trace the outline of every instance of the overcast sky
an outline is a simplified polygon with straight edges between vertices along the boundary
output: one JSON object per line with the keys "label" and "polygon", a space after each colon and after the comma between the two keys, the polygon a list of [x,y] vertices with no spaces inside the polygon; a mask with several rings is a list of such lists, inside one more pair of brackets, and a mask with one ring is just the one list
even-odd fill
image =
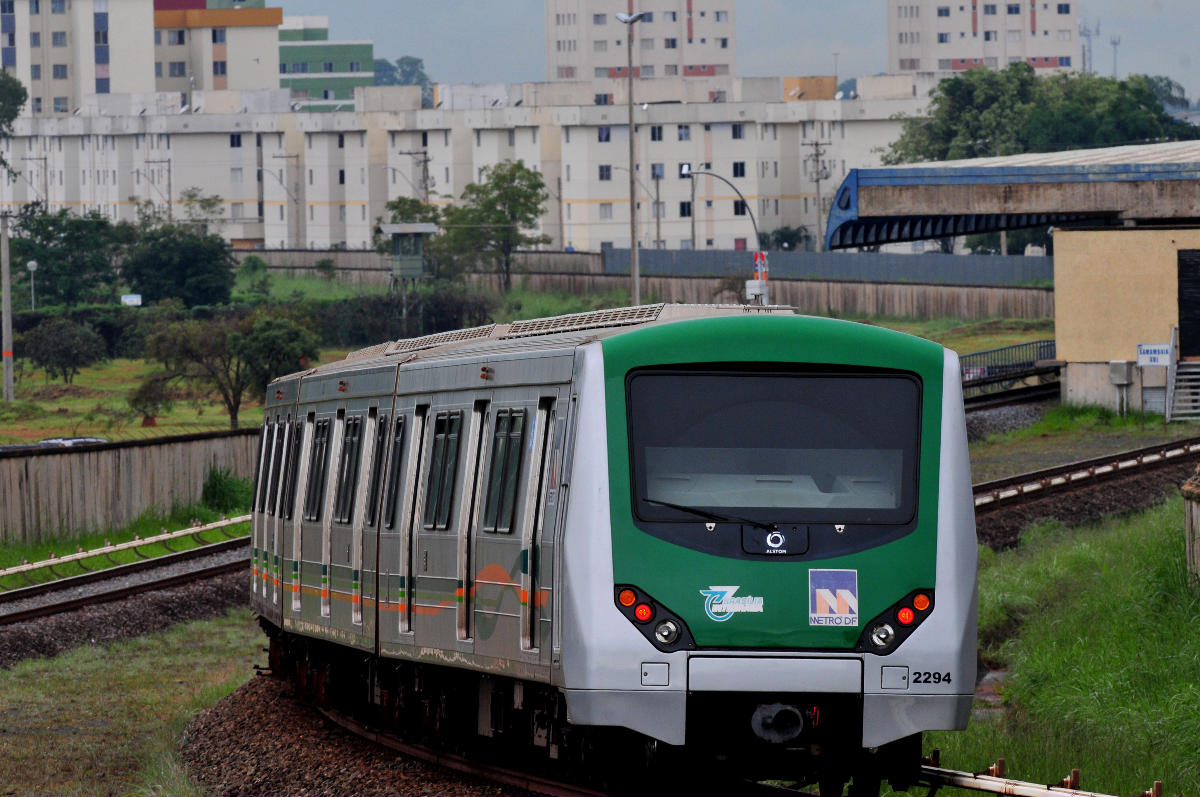
{"label": "overcast sky", "polygon": [[[331,38],[374,40],[376,57],[394,59],[406,54],[424,58],[427,73],[438,83],[545,81],[543,0],[337,0],[271,0],[290,15],[315,14],[330,16]],[[734,0],[737,26],[737,74],[745,76],[832,74],[835,51],[838,55],[838,75],[843,78],[886,70],[886,25],[883,0]],[[1108,76],[1114,68],[1110,36],[1120,36],[1117,64],[1119,77],[1132,73],[1165,74],[1182,83],[1193,102],[1200,96],[1200,50],[1196,54],[1200,28],[1200,3],[1193,0],[1076,0],[1082,20],[1101,26],[1101,36],[1094,49],[1097,71]],[[624,0],[606,0],[616,11],[625,8]]]}

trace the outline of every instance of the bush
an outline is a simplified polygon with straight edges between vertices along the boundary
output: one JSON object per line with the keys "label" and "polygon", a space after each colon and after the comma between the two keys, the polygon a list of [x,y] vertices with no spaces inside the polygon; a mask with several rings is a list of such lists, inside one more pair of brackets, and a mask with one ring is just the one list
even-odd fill
{"label": "bush", "polygon": [[234,476],[229,470],[213,466],[210,470],[202,491],[201,501],[206,506],[215,511],[224,513],[243,512],[249,511],[251,505],[253,492],[251,480]]}
{"label": "bush", "polygon": [[48,378],[60,377],[69,385],[80,369],[106,358],[107,353],[104,339],[89,327],[75,323],[64,317],[58,317],[44,321],[22,336],[20,346],[33,364],[46,370]]}

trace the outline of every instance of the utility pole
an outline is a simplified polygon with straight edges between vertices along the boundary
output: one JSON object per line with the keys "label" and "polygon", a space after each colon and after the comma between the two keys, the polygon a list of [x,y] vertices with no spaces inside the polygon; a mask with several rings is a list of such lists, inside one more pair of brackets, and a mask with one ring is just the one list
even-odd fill
{"label": "utility pole", "polygon": [[818,232],[817,237],[817,251],[822,251],[824,246],[822,219],[823,210],[822,206],[820,184],[830,177],[823,167],[823,157],[826,153],[824,147],[829,146],[830,142],[815,140],[802,142],[802,146],[809,146],[813,148],[811,158],[814,162],[814,182],[816,187],[817,221]]}
{"label": "utility pole", "polygon": [[640,267],[637,234],[637,209],[635,176],[636,154],[636,131],[634,120],[633,89],[634,85],[633,70],[633,44],[635,21],[627,23],[627,103],[629,144],[628,148],[630,233],[630,265],[632,285],[631,292],[632,305],[640,306]]}
{"label": "utility pole", "polygon": [[696,215],[697,211],[696,204],[696,182],[694,178],[691,178],[691,205],[690,203],[691,214],[690,218],[691,224],[691,248],[694,252],[696,248]]}
{"label": "utility pole", "polygon": [[656,174],[654,178],[655,190],[655,198],[654,211],[656,231],[654,248],[657,249],[661,248],[660,243],[662,240],[662,233],[661,229],[663,212],[664,208],[661,207],[660,195],[661,181],[661,175]]}
{"label": "utility pole", "polygon": [[399,151],[398,154],[412,156],[421,167],[422,171],[421,185],[423,196],[421,201],[425,204],[429,203],[430,182],[429,169],[429,165],[431,158],[428,154],[427,150],[415,150],[413,151]]}
{"label": "utility pole", "polygon": [[11,283],[9,241],[9,213],[1,213],[0,218],[0,283],[2,283],[2,297],[0,297],[0,312],[3,316],[0,345],[3,362],[3,399],[7,402],[14,401],[14,374]]}
{"label": "utility pole", "polygon": [[1116,80],[1118,75],[1117,66],[1117,60],[1118,48],[1121,42],[1121,36],[1114,35],[1110,37],[1110,43],[1113,49],[1113,68],[1112,77]]}
{"label": "utility pole", "polygon": [[1096,72],[1093,51],[1093,38],[1098,38],[1101,32],[1100,22],[1098,20],[1095,27],[1089,27],[1086,23],[1080,22],[1079,37],[1084,40],[1082,56],[1084,62],[1082,66],[1084,73],[1092,73]]}
{"label": "utility pole", "polygon": [[[290,245],[295,248],[304,248],[299,246],[301,217],[302,210],[299,198],[299,187],[297,183],[296,192],[289,190],[285,180],[279,179],[280,184],[291,201],[295,203],[296,207],[295,211],[289,213],[289,231]],[[286,168],[292,168],[298,184],[299,179],[298,168],[299,154],[274,154],[273,159],[296,160],[295,165],[289,164]]]}
{"label": "utility pole", "polygon": [[42,200],[45,206],[44,210],[48,213],[50,204],[48,186],[47,164],[49,159],[45,156],[24,156],[21,160],[30,161],[40,161],[41,165],[43,182]]}
{"label": "utility pole", "polygon": [[167,169],[167,198],[168,222],[173,222],[173,199],[171,158],[170,157],[162,159],[145,161],[146,165],[156,165],[165,164]]}

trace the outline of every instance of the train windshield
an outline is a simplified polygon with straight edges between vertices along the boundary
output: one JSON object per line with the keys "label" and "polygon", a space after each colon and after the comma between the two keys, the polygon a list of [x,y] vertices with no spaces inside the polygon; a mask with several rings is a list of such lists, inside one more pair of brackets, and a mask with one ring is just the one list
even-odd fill
{"label": "train windshield", "polygon": [[915,515],[919,426],[920,384],[913,376],[891,372],[793,373],[678,371],[637,371],[627,382],[635,512],[640,521],[675,522],[701,519],[736,520],[762,524],[805,523],[905,524]]}

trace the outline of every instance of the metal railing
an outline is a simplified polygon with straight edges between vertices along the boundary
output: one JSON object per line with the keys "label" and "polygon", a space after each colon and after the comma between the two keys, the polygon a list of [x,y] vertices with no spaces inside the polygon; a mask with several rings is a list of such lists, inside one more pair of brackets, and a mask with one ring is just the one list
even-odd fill
{"label": "metal railing", "polygon": [[1035,370],[1039,361],[1048,361],[1056,359],[1056,342],[1052,339],[1044,339],[966,354],[959,357],[963,383],[1014,376]]}

